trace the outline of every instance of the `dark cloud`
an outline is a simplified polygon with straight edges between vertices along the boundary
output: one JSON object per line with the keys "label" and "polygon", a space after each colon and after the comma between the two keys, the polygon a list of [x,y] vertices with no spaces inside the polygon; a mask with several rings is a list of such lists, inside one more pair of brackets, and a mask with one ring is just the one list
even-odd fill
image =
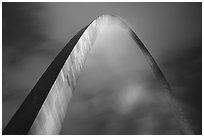
{"label": "dark cloud", "polygon": [[30,46],[27,44],[35,45],[40,43],[44,41],[45,39],[41,33],[43,28],[41,28],[42,26],[40,21],[36,15],[43,9],[42,4],[36,3],[3,3],[2,11],[3,13],[2,17],[3,21],[2,26],[3,24],[3,47],[8,46],[14,46],[19,49],[24,50],[33,50],[34,46]]}
{"label": "dark cloud", "polygon": [[[173,76],[176,76],[172,80],[170,79],[173,85],[177,86],[181,86],[182,88],[184,85],[187,91],[186,94],[177,95],[184,100],[191,105],[192,105],[201,111],[201,106],[202,102],[201,97],[202,79],[202,46],[196,46],[191,48],[187,49],[183,49],[182,54],[177,54],[179,55],[169,57],[169,59],[165,60],[164,59],[164,64],[163,64],[165,68],[168,68],[168,71],[172,73]],[[200,98],[199,100],[196,99]]]}
{"label": "dark cloud", "polygon": [[184,110],[189,112],[186,113],[192,123],[192,125],[196,133],[201,134],[202,120],[202,114],[201,116],[202,108],[202,57],[202,46],[201,42],[200,45],[196,44],[193,46],[189,48],[183,49],[181,53],[180,52],[176,54],[173,56],[166,58],[163,62],[162,66],[166,69],[172,74],[168,74],[174,77],[168,77],[171,79],[169,79],[174,89],[174,92],[179,100],[192,107],[195,110]]}
{"label": "dark cloud", "polygon": [[[53,54],[51,50],[41,48],[43,43],[47,42],[48,40],[47,36],[45,35],[46,25],[44,21],[40,18],[39,14],[42,13],[42,12],[45,7],[40,3],[5,3],[5,1],[2,5],[2,27],[3,29],[2,34],[3,56],[3,63],[5,63],[8,65],[16,65],[21,62],[22,59],[33,54],[38,53],[47,54],[47,53],[52,55]],[[14,52],[10,53],[10,50]]]}

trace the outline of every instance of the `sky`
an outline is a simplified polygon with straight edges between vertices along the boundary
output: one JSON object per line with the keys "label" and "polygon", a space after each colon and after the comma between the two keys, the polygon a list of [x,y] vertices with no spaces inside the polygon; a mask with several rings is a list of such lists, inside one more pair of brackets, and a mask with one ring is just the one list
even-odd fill
{"label": "sky", "polygon": [[[138,3],[133,3],[2,3],[2,10],[2,96],[2,127],[4,128],[12,116],[43,73],[55,57],[70,39],[81,29],[102,14],[110,14],[117,15],[123,18],[132,28],[145,45],[160,67],[169,82],[178,101],[181,105],[192,128],[196,134],[201,134],[202,116],[202,69],[202,7],[201,3]],[[173,117],[168,107],[163,90],[158,82],[140,50],[126,32],[117,25],[108,25],[97,38],[79,78],[77,87],[70,102],[65,120],[60,134],[182,134],[175,125]]]}

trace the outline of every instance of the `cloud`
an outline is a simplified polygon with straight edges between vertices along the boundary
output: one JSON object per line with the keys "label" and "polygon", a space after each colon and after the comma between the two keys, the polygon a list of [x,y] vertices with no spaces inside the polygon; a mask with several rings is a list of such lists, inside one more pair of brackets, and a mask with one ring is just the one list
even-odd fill
{"label": "cloud", "polygon": [[187,117],[189,117],[189,120],[196,133],[200,134],[202,122],[201,111],[202,113],[202,60],[202,44],[194,44],[194,46],[183,49],[182,52],[175,53],[175,55],[170,58],[171,57],[163,59],[162,67],[168,71],[169,73],[167,76],[173,88],[173,91],[176,95],[177,99],[178,99],[185,104],[184,110],[186,113]]}

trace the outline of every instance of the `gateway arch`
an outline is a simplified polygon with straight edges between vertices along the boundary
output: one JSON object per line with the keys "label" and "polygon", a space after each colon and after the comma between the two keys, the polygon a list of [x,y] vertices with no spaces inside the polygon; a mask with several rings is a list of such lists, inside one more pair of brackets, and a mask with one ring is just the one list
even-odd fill
{"label": "gateway arch", "polygon": [[80,73],[82,69],[91,48],[94,44],[94,42],[104,24],[108,22],[116,22],[123,28],[127,30],[129,35],[140,49],[144,55],[147,61],[151,67],[155,75],[166,93],[166,97],[167,101],[176,121],[178,126],[183,133],[188,134],[193,134],[189,124],[183,113],[182,109],[178,103],[175,99],[171,88],[165,77],[157,64],[145,46],[132,29],[126,24],[124,20],[117,16],[111,15],[102,15],[86,26],[75,35],[66,45],[56,57],[43,74],[39,80],[33,88],[17,111],[11,119],[8,124],[3,131],[3,134],[59,134],[62,124],[66,114],[66,110],[70,99],[72,97],[72,93],[75,89],[77,80]]}

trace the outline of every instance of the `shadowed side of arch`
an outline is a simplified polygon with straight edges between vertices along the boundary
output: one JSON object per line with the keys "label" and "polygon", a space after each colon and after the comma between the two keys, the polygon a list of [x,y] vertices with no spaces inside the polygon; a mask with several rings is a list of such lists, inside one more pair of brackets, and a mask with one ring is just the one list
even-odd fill
{"label": "shadowed side of arch", "polygon": [[20,107],[14,115],[6,127],[3,131],[3,134],[58,134],[65,116],[68,103],[76,86],[77,79],[81,71],[90,50],[93,45],[98,33],[100,32],[100,29],[106,20],[117,21],[121,27],[125,27],[129,32],[130,35],[139,47],[149,63],[154,73],[168,94],[166,96],[168,102],[171,107],[172,111],[177,122],[181,130],[186,134],[193,134],[190,128],[188,123],[183,114],[183,112],[174,98],[171,88],[159,67],[140,39],[138,37],[134,31],[119,17],[112,15],[104,15],[100,16],[90,24],[85,27],[74,36],[66,45],[56,57],[44,73],[28,95]]}

